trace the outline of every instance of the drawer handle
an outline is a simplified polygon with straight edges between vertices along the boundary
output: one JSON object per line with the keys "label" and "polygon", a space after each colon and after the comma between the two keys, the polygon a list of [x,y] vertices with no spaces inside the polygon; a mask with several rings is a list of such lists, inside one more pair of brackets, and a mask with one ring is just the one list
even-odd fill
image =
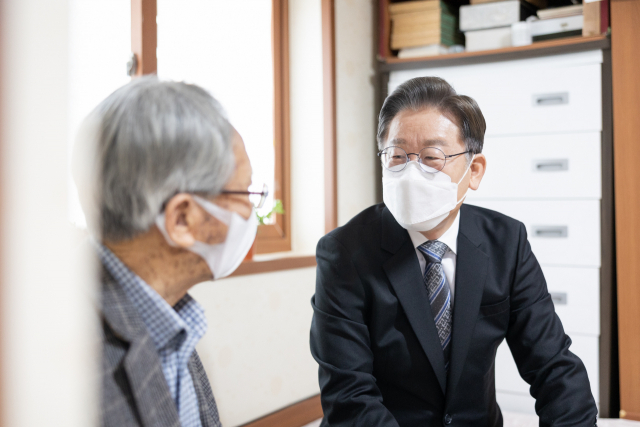
{"label": "drawer handle", "polygon": [[563,92],[561,93],[543,94],[533,95],[533,102],[534,106],[560,105],[569,103],[569,92]]}
{"label": "drawer handle", "polygon": [[567,171],[568,169],[568,163],[569,163],[568,159],[555,159],[551,160],[534,160],[533,165],[534,163],[534,171],[540,172],[544,172]]}
{"label": "drawer handle", "polygon": [[559,292],[551,292],[550,294],[552,301],[555,305],[567,305],[567,293]]}
{"label": "drawer handle", "polygon": [[568,237],[568,226],[533,226],[533,233],[535,237],[548,238],[564,238]]}

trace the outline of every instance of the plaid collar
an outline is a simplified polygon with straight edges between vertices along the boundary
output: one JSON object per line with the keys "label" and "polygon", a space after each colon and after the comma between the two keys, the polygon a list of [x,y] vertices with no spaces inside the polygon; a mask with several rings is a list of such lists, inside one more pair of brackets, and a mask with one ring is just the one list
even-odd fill
{"label": "plaid collar", "polygon": [[187,293],[173,308],[154,290],[120,261],[108,248],[97,242],[98,252],[103,264],[116,281],[121,285],[125,293],[141,316],[143,322],[147,328],[157,350],[161,351],[169,347],[180,348],[187,339],[190,347],[195,345],[207,330],[207,323],[203,308]]}

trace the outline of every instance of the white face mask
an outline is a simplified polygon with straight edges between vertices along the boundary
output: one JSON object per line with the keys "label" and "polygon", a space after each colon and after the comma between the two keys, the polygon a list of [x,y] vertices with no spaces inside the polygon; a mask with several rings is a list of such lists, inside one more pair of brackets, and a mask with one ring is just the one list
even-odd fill
{"label": "white face mask", "polygon": [[[405,229],[422,232],[431,230],[441,223],[458,204],[466,197],[466,193],[460,200],[457,199],[458,189],[458,183],[453,183],[448,175],[442,172],[428,173],[423,171],[417,161],[411,161],[401,172],[392,172],[383,168],[383,201],[398,223]],[[460,180],[468,173],[473,157],[463,176]]]}
{"label": "white face mask", "polygon": [[[238,214],[222,208],[200,197],[193,195],[194,200],[208,213],[229,227],[226,240],[219,244],[208,244],[197,240],[187,249],[203,258],[209,267],[213,276],[217,280],[227,276],[234,272],[244,259],[251,247],[255,239],[258,224],[253,208],[247,221]],[[170,238],[165,227],[165,215],[163,211],[156,219],[157,226],[169,244],[175,247],[175,243]]]}

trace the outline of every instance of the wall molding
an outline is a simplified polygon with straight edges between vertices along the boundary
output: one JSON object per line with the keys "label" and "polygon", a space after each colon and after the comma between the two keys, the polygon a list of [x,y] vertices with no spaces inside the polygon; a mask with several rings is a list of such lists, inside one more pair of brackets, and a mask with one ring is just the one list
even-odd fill
{"label": "wall molding", "polygon": [[322,407],[321,406],[320,396],[319,394],[296,403],[251,422],[239,427],[302,427],[323,417]]}

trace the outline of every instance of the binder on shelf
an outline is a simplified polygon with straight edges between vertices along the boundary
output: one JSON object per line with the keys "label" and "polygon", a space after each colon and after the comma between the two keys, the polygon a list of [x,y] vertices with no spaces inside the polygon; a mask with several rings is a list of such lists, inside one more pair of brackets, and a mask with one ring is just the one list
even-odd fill
{"label": "binder on shelf", "polygon": [[609,0],[601,0],[599,1],[590,2],[584,4],[584,22],[582,34],[584,36],[593,36],[603,34],[607,34],[609,29]]}
{"label": "binder on shelf", "polygon": [[388,12],[391,23],[390,30],[390,48],[394,50],[406,48],[434,45],[442,45],[449,46],[463,43],[463,37],[458,28],[457,8],[441,0],[420,0],[388,4]]}

